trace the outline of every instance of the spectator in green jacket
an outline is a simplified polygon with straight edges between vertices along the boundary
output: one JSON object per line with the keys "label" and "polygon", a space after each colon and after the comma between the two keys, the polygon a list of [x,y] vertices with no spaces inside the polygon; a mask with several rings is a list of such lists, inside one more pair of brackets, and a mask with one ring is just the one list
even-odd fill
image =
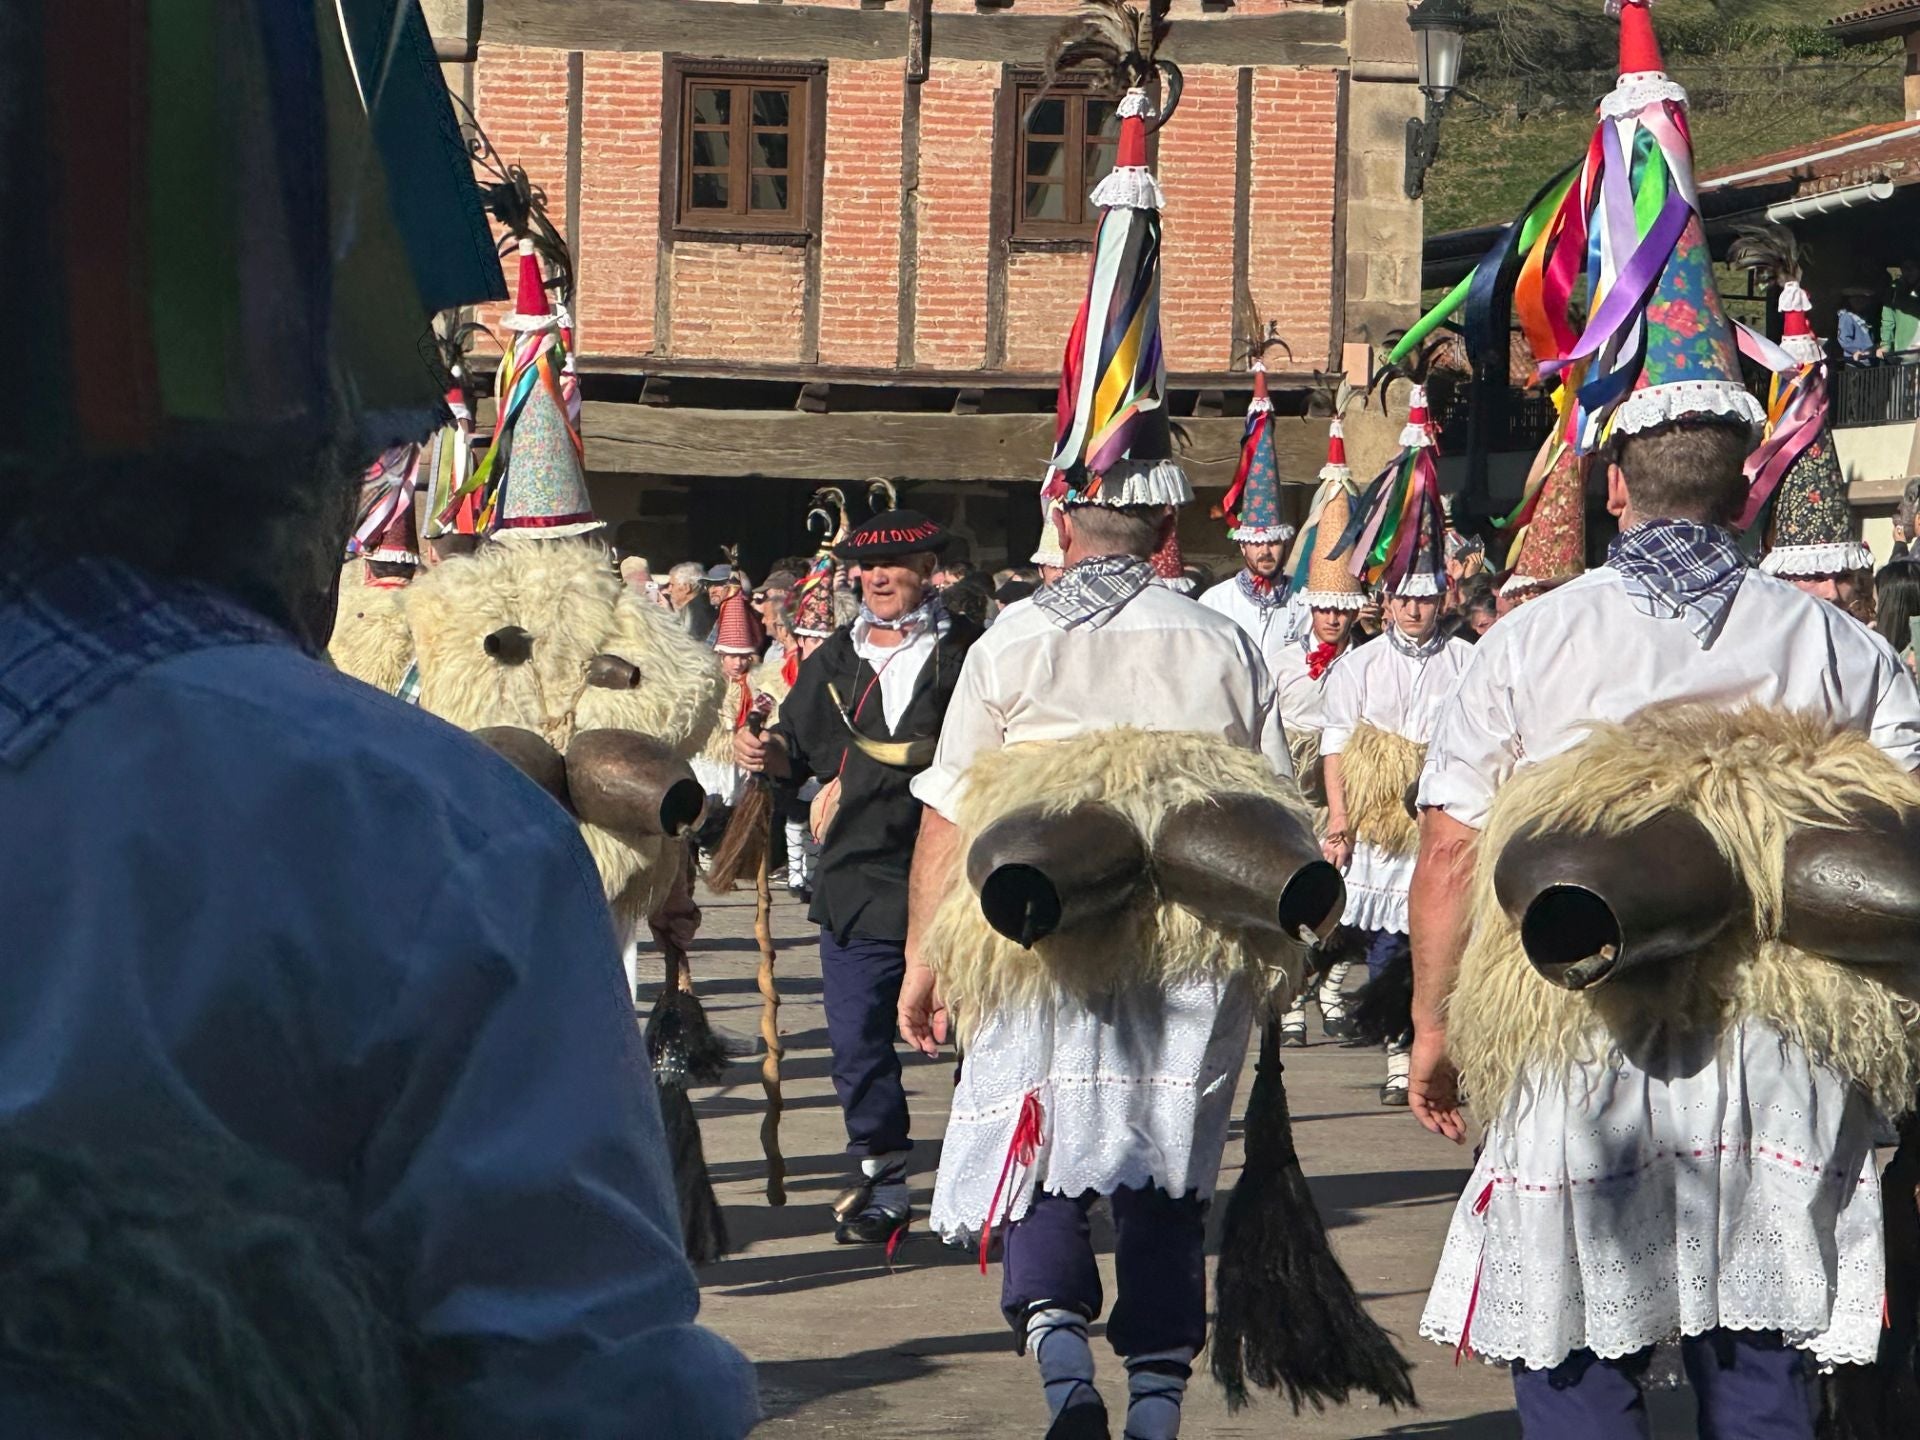
{"label": "spectator in green jacket", "polygon": [[1920,349],[1920,260],[1910,258],[1902,260],[1888,300],[1882,309],[1877,355],[1884,357],[1892,354]]}

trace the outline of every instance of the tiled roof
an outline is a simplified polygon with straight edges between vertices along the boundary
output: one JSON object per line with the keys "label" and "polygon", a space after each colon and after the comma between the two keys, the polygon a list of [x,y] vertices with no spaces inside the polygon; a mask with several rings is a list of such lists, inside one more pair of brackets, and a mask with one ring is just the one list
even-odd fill
{"label": "tiled roof", "polygon": [[1910,26],[1920,27],[1920,0],[1884,0],[1880,3],[1838,16],[1827,22],[1828,28],[1844,32],[1853,32],[1863,39],[1875,38],[1896,33]]}
{"label": "tiled roof", "polygon": [[[1795,199],[1883,179],[1902,185],[1920,180],[1920,122],[1903,120],[1861,127],[1780,151],[1717,167],[1698,176],[1700,188],[1707,192],[1764,187],[1772,190],[1787,189]],[[1919,14],[1920,0],[1903,0]]]}

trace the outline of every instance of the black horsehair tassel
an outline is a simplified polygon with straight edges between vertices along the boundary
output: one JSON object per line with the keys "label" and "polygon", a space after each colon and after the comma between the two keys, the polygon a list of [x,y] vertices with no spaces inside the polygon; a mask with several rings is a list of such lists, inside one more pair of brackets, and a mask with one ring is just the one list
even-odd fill
{"label": "black horsehair tassel", "polygon": [[1329,1245],[1327,1234],[1298,1162],[1282,1076],[1278,1021],[1269,1017],[1263,1028],[1259,1057],[1246,1118],[1244,1168],[1226,1209],[1216,1288],[1217,1312],[1210,1364],[1233,1412],[1248,1402],[1251,1388],[1283,1390],[1297,1414],[1307,1402],[1317,1410],[1346,1402],[1351,1392],[1370,1393],[1388,1407],[1417,1406],[1408,1364],[1385,1331],[1368,1314]]}
{"label": "black horsehair tassel", "polygon": [[659,1103],[668,1151],[672,1160],[687,1260],[695,1264],[710,1263],[729,1252],[729,1238],[705,1158],[702,1140],[688,1091],[689,1085],[717,1083],[730,1058],[724,1041],[714,1032],[697,997],[670,984],[663,989],[646,1024],[646,1042],[654,1068]]}

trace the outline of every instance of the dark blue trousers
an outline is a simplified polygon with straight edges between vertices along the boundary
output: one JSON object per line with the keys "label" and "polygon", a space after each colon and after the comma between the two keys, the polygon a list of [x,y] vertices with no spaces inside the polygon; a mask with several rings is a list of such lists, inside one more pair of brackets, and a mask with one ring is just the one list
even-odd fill
{"label": "dark blue trousers", "polygon": [[[1110,1345],[1123,1358],[1186,1346],[1199,1351],[1206,1337],[1204,1206],[1193,1193],[1176,1200],[1156,1186],[1117,1190],[1110,1198],[1116,1233],[1115,1268],[1118,1297],[1106,1332]],[[1035,1196],[1026,1216],[1005,1229],[1003,1246],[1003,1311],[1023,1343],[1025,1320],[1030,1308],[1041,1303],[1081,1312],[1091,1322],[1102,1312],[1103,1291],[1091,1241],[1088,1213],[1097,1195],[1090,1190],[1075,1198],[1041,1192]]]}
{"label": "dark blue trousers", "polygon": [[905,969],[903,943],[853,936],[843,943],[823,929],[820,939],[824,1010],[832,1059],[832,1079],[844,1116],[850,1155],[884,1155],[910,1149],[908,1106],[902,1081],[902,1066],[895,1045],[899,997]]}
{"label": "dark blue trousers", "polygon": [[1403,932],[1383,930],[1366,931],[1367,943],[1365,958],[1370,979],[1378,978],[1398,956],[1411,954],[1410,937]]}
{"label": "dark blue trousers", "polygon": [[[1698,1404],[1700,1440],[1813,1440],[1816,1397],[1809,1356],[1785,1343],[1777,1332],[1751,1332],[1717,1329],[1681,1342],[1683,1363]],[[1516,1362],[1513,1368],[1516,1403],[1525,1440],[1646,1440],[1652,1432],[1641,1385],[1652,1354],[1648,1350],[1617,1360],[1599,1360],[1589,1352],[1579,1350],[1551,1370],[1534,1370]]]}

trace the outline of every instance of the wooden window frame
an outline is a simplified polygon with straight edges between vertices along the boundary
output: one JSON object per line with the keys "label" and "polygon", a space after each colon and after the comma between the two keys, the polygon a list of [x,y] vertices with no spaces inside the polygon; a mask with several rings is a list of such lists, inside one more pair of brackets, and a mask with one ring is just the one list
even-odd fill
{"label": "wooden window frame", "polygon": [[[1046,77],[1039,68],[1009,66],[1003,70],[999,132],[1005,137],[996,170],[996,185],[1003,195],[1004,243],[1013,252],[1073,252],[1090,250],[1100,212],[1086,196],[1093,186],[1083,183],[1086,138],[1084,102],[1089,99],[1119,100],[1089,83],[1069,77],[1056,81],[1053,95],[1069,100],[1068,134],[1062,142],[1069,148],[1067,176],[1064,183],[1071,202],[1083,207],[1080,221],[1026,219],[1026,134],[1024,122],[1025,101]],[[1148,136],[1149,164],[1157,155],[1157,136]]]}
{"label": "wooden window frame", "polygon": [[[819,235],[824,165],[826,66],[816,62],[783,63],[672,55],[665,57],[661,194],[663,232],[675,240],[798,246],[815,244]],[[734,87],[737,93],[753,88],[756,82],[778,82],[764,87],[790,90],[788,159],[789,205],[783,212],[726,212],[693,210],[691,203],[693,123],[690,96],[695,86]],[[730,111],[730,171],[735,188],[750,174],[751,115],[744,105]]]}

